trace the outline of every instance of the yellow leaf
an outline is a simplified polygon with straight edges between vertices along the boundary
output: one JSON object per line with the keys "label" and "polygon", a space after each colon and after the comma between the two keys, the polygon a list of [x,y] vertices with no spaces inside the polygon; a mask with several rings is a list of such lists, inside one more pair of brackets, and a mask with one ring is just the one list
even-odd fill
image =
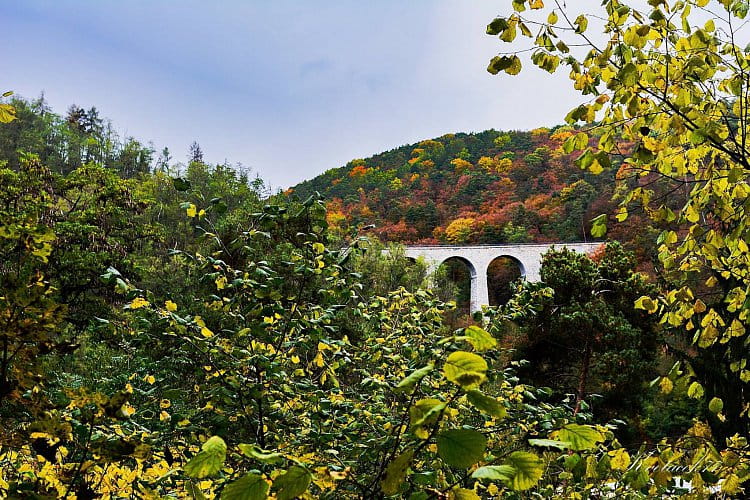
{"label": "yellow leaf", "polygon": [[721,491],[726,494],[733,495],[738,493],[740,485],[740,480],[737,475],[733,474],[729,474],[721,483]]}
{"label": "yellow leaf", "polygon": [[204,326],[202,326],[200,331],[201,335],[207,338],[209,338],[213,336],[214,334],[210,329]]}
{"label": "yellow leaf", "polygon": [[16,112],[15,108],[11,105],[2,103],[4,104],[0,104],[0,123],[9,123],[16,119]]}
{"label": "yellow leaf", "polygon": [[610,461],[611,468],[615,470],[621,470],[623,471],[627,469],[631,462],[630,457],[628,453],[624,448],[621,448],[616,450],[610,451],[609,454],[612,457]]}
{"label": "yellow leaf", "polygon": [[129,305],[130,309],[137,309],[148,306],[150,303],[145,299],[141,297],[137,297]]}
{"label": "yellow leaf", "polygon": [[216,287],[220,290],[225,288],[225,287],[227,283],[227,279],[225,276],[221,276],[215,280]]}
{"label": "yellow leaf", "polygon": [[604,170],[600,163],[599,163],[597,159],[594,159],[591,164],[590,163],[589,169],[594,175],[598,175]]}
{"label": "yellow leaf", "polygon": [[131,416],[135,413],[135,409],[133,406],[126,402],[125,404],[120,407],[120,413],[121,413],[123,417],[127,418]]}

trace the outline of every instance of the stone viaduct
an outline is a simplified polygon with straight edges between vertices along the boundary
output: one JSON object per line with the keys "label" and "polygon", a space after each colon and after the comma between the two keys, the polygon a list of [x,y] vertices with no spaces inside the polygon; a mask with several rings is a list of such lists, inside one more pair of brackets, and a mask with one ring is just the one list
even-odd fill
{"label": "stone viaduct", "polygon": [[590,253],[600,246],[602,242],[589,243],[524,244],[496,245],[455,246],[451,245],[419,246],[406,246],[406,257],[415,259],[422,258],[428,266],[428,272],[433,272],[445,261],[452,258],[458,259],[464,262],[469,270],[471,278],[471,296],[470,307],[472,312],[481,310],[481,305],[489,305],[489,291],[487,275],[488,268],[494,259],[503,257],[511,259],[517,263],[522,277],[531,281],[538,281],[540,277],[541,256],[552,247],[560,248],[564,247],[577,252]]}

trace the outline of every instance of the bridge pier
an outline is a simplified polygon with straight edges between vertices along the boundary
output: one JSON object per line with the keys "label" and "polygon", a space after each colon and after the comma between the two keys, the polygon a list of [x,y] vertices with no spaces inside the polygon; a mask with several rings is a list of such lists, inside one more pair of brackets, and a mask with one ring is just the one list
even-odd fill
{"label": "bridge pier", "polygon": [[471,292],[470,311],[472,312],[481,311],[482,305],[489,305],[489,289],[487,273],[487,267],[480,267],[472,277],[471,282]]}
{"label": "bridge pier", "polygon": [[600,246],[602,242],[590,243],[525,244],[509,245],[446,246],[406,246],[406,256],[413,259],[422,258],[426,263],[431,274],[443,263],[450,258],[457,258],[463,261],[469,270],[471,279],[470,309],[472,313],[480,311],[483,305],[489,305],[489,288],[487,272],[490,265],[497,258],[506,257],[511,259],[517,263],[522,277],[530,281],[540,281],[541,256],[553,247],[560,248],[566,247],[571,250],[583,253],[590,253]]}

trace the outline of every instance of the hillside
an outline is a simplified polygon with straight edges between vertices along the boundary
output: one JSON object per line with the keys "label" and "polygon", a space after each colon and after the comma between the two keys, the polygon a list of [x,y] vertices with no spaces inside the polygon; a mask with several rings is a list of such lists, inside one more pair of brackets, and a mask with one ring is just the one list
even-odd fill
{"label": "hillside", "polygon": [[411,243],[510,243],[590,240],[591,219],[601,213],[613,212],[612,200],[616,167],[597,175],[581,169],[573,162],[580,152],[562,153],[561,144],[573,132],[567,127],[505,132],[493,130],[470,134],[458,133],[403,146],[365,159],[357,159],[340,168],[332,169],[287,191],[302,198],[319,191],[327,200],[330,224],[343,232],[360,225],[375,225],[374,232],[384,240]]}

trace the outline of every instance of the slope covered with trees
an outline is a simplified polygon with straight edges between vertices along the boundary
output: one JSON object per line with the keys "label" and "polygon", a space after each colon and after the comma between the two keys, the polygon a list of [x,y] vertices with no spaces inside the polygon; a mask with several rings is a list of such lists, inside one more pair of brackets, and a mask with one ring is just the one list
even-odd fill
{"label": "slope covered with trees", "polygon": [[330,223],[345,230],[351,226],[375,224],[374,232],[382,239],[407,243],[507,243],[590,240],[591,220],[597,215],[613,210],[615,168],[599,175],[581,169],[575,162],[576,152],[565,153],[562,148],[563,142],[577,132],[570,127],[561,126],[551,129],[541,128],[527,132],[490,130],[474,134],[451,134],[402,147],[364,159],[358,159],[298,185],[288,191],[303,198],[319,191],[327,201]]}

